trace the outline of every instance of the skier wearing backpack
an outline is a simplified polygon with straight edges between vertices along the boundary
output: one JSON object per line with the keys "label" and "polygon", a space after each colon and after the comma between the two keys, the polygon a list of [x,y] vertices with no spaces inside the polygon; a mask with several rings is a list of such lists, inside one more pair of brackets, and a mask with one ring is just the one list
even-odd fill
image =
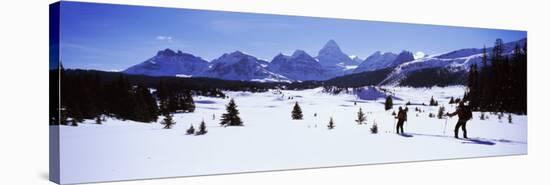
{"label": "skier wearing backpack", "polygon": [[472,113],[469,107],[465,106],[463,101],[461,101],[455,112],[451,113],[447,113],[446,115],[450,117],[452,117],[457,114],[459,119],[455,127],[454,134],[455,134],[455,138],[458,138],[458,134],[459,128],[462,128],[463,133],[463,137],[466,139],[468,138],[467,135],[466,125],[467,121],[471,119],[472,117]]}
{"label": "skier wearing backpack", "polygon": [[399,121],[397,121],[396,130],[398,135],[399,134],[401,130],[401,134],[404,134],[403,126],[405,121],[407,121],[407,112],[400,107],[399,107],[397,115],[395,118]]}

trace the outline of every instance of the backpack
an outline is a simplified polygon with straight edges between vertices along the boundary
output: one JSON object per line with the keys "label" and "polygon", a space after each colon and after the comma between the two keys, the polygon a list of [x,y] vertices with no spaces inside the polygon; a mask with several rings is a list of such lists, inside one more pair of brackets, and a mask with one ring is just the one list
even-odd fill
{"label": "backpack", "polygon": [[465,116],[464,114],[466,120],[469,120],[473,118],[472,112],[469,106],[465,106],[464,108],[465,114]]}

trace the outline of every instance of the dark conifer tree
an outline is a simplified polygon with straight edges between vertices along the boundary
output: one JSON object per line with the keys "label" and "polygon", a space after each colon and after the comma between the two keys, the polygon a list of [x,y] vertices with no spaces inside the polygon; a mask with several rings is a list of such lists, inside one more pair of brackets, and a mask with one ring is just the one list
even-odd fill
{"label": "dark conifer tree", "polygon": [[432,96],[429,103],[430,106],[436,106],[437,104],[433,97],[434,96]]}
{"label": "dark conifer tree", "polygon": [[71,126],[78,126],[77,120],[73,118],[71,121]]}
{"label": "dark conifer tree", "polygon": [[170,112],[168,105],[169,93],[168,89],[165,83],[164,83],[161,79],[157,88],[156,94],[159,101],[159,112],[164,115]]}
{"label": "dark conifer tree", "polygon": [[332,117],[330,117],[330,119],[327,127],[329,128],[327,129],[334,129],[335,125],[334,121]]}
{"label": "dark conifer tree", "polygon": [[371,126],[370,130],[372,134],[377,134],[378,132],[378,128],[376,123],[374,123],[372,127]]}
{"label": "dark conifer tree", "polygon": [[168,113],[163,116],[166,117],[162,120],[161,124],[164,125],[164,129],[171,129],[174,124],[176,124],[176,123],[173,119],[173,115]]}
{"label": "dark conifer tree", "polygon": [[189,129],[187,129],[186,133],[187,135],[191,135],[195,134],[195,130],[192,124]]}
{"label": "dark conifer tree", "polygon": [[195,108],[194,100],[193,99],[192,95],[190,91],[186,91],[184,95],[184,101],[183,99],[182,109],[187,112],[194,112]]}
{"label": "dark conifer tree", "polygon": [[385,110],[389,110],[393,108],[393,101],[391,96],[387,96],[385,102]]}
{"label": "dark conifer tree", "polygon": [[227,104],[226,109],[227,112],[223,114],[221,120],[220,124],[224,126],[243,126],[243,122],[241,120],[239,116],[239,112],[237,108],[237,106],[233,99],[230,99],[230,102]]}
{"label": "dark conifer tree", "polygon": [[364,121],[365,123],[366,119],[365,114],[363,112],[361,108],[359,108],[359,110],[357,114],[357,119],[355,120],[359,125],[363,124]]}
{"label": "dark conifer tree", "polygon": [[131,96],[134,96],[133,100],[135,101],[134,104],[134,115],[131,119],[138,121],[147,122],[156,122],[158,118],[158,107],[156,101],[150,93],[149,89],[145,87],[141,86],[136,86],[132,92]]}
{"label": "dark conifer tree", "polygon": [[199,131],[195,134],[198,135],[203,135],[207,133],[207,132],[204,120],[203,120],[200,125],[199,127]]}
{"label": "dark conifer tree", "polygon": [[95,119],[95,123],[98,124],[102,124],[102,121],[101,116],[97,116]]}
{"label": "dark conifer tree", "polygon": [[302,120],[303,118],[303,114],[301,109],[298,103],[299,102],[296,102],[291,113],[291,116],[293,120]]}
{"label": "dark conifer tree", "polygon": [[64,125],[68,125],[68,112],[67,112],[65,107],[61,107],[60,110],[59,120],[59,124]]}

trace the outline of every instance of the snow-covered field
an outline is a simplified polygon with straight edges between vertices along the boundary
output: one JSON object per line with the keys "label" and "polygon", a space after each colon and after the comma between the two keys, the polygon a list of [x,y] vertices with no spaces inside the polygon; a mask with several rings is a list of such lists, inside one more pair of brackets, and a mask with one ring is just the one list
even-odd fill
{"label": "snow-covered field", "polygon": [[[480,141],[458,140],[453,138],[453,130],[458,117],[449,118],[445,128],[445,119],[428,118],[428,113],[437,114],[438,107],[409,105],[408,121],[405,125],[405,131],[413,137],[405,137],[394,134],[394,121],[391,111],[384,111],[383,99],[375,100],[362,100],[353,95],[330,95],[322,93],[320,88],[300,91],[282,91],[282,95],[274,91],[259,93],[237,92],[226,92],[230,97],[234,98],[245,126],[241,127],[220,127],[219,120],[229,99],[224,99],[205,97],[194,97],[197,108],[194,113],[175,114],[176,125],[171,129],[163,129],[159,123],[142,123],[109,119],[102,125],[93,124],[93,120],[88,120],[76,127],[60,126],[61,182],[68,183],[168,177],[288,169],[429,160],[523,154],[527,154],[527,116],[513,115],[513,124],[508,123],[507,114],[500,120],[494,115],[489,115],[489,120],[479,120],[480,112],[474,112],[474,118],[467,125],[469,137]],[[424,89],[388,87],[400,100],[394,100],[394,110],[409,101],[413,104],[428,103],[432,95],[448,111],[455,111],[455,105],[448,105],[450,96],[461,97],[464,92],[464,87],[455,87]],[[197,128],[203,118],[207,125],[208,133],[202,136],[191,136],[184,133],[191,123]],[[304,114],[304,120],[291,120],[292,107],[297,100]],[[367,115],[367,125],[359,125],[354,121],[360,106]],[[330,116],[334,119],[336,128],[332,130],[326,129]],[[378,124],[379,134],[369,133],[374,121]],[[417,114],[414,107],[418,107],[426,111]]]}

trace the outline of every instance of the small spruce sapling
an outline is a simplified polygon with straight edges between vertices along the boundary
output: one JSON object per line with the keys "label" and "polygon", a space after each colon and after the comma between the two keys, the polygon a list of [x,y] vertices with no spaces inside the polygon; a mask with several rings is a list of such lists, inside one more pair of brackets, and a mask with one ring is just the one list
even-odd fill
{"label": "small spruce sapling", "polygon": [[73,118],[71,121],[71,126],[78,126],[77,120]]}
{"label": "small spruce sapling", "polygon": [[98,115],[95,119],[95,123],[98,124],[102,124],[102,120],[100,115]]}
{"label": "small spruce sapling", "polygon": [[327,127],[328,127],[329,131],[331,129],[334,129],[335,125],[334,126],[334,121],[332,117],[330,117],[329,123]]}
{"label": "small spruce sapling", "polygon": [[364,113],[360,107],[359,110],[357,114],[357,119],[355,120],[359,125],[364,124],[362,123],[366,121],[366,117]]}
{"label": "small spruce sapling", "polygon": [[192,124],[188,130],[187,128],[186,134],[189,135],[193,135],[195,132],[195,130]]}
{"label": "small spruce sapling", "polygon": [[168,113],[164,115],[166,116],[165,117],[162,121],[161,124],[164,125],[163,129],[171,129],[174,124],[176,124],[174,120],[173,119],[173,115],[169,113]]}
{"label": "small spruce sapling", "polygon": [[371,126],[370,130],[372,134],[377,134],[378,132],[378,128],[376,122],[374,122],[372,128]]}
{"label": "small spruce sapling", "polygon": [[207,132],[204,120],[203,120],[200,125],[199,127],[199,131],[195,134],[198,135],[203,135],[207,133]]}

